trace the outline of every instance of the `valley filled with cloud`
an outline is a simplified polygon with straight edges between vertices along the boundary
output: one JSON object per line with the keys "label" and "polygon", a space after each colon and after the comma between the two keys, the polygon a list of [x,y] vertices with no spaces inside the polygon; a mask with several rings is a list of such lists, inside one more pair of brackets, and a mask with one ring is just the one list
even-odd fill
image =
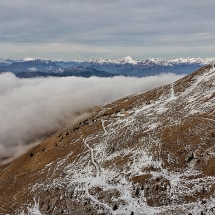
{"label": "valley filled with cloud", "polygon": [[53,78],[53,77],[46,78],[20,79],[11,73],[1,73],[0,78],[0,159],[19,155],[34,145],[39,143],[39,141],[55,132],[72,126],[82,119],[87,117],[89,113],[87,109],[104,104],[128,95],[143,92],[164,84],[170,83],[184,76],[182,75],[176,75],[171,73],[145,77],[141,78],[119,76],[111,78],[104,78],[92,77],[88,78],[74,77]]}

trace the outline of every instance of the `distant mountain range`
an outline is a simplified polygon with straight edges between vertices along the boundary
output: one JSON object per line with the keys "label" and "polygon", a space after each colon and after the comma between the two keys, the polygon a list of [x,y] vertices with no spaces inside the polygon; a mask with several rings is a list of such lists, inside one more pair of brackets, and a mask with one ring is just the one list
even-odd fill
{"label": "distant mountain range", "polygon": [[15,74],[19,77],[25,78],[26,77],[35,77],[40,76],[44,77],[49,76],[75,76],[88,77],[93,76],[104,77],[108,77],[116,75],[121,75],[141,77],[146,76],[172,72],[178,74],[188,74],[208,64],[215,63],[215,58],[199,58],[195,57],[183,58],[174,58],[170,60],[166,60],[158,58],[154,58],[143,60],[134,60],[132,57],[128,56],[118,60],[112,60],[100,58],[98,59],[92,59],[85,61],[80,61],[74,60],[70,61],[46,60],[27,58],[20,60],[0,59],[0,72],[4,72],[9,71]]}
{"label": "distant mountain range", "polygon": [[43,77],[50,77],[48,76],[57,77],[73,76],[88,77],[94,76],[101,77],[111,77],[115,75],[104,71],[100,71],[93,68],[83,68],[82,66],[63,68],[56,63],[57,61],[56,62],[49,60],[42,60],[38,59],[36,60],[21,61],[13,62],[9,61],[8,65],[7,60],[2,63],[5,65],[0,66],[0,72],[6,72],[8,71],[13,73],[18,77],[22,78]]}

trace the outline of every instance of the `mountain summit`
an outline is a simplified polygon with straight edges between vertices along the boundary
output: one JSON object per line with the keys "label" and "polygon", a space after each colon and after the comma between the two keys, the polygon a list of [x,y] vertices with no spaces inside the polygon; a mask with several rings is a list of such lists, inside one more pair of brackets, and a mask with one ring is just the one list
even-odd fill
{"label": "mountain summit", "polygon": [[147,92],[126,97],[106,105],[99,110],[93,113],[91,117],[41,143],[11,163],[0,167],[0,214],[7,214],[139,214],[215,214],[215,208],[215,115],[215,69],[214,65],[209,65],[171,84],[154,89]]}
{"label": "mountain summit", "polygon": [[120,64],[134,64],[134,65],[138,63],[138,61],[134,60],[132,57],[128,56],[126,57],[124,57],[121,61],[120,59]]}

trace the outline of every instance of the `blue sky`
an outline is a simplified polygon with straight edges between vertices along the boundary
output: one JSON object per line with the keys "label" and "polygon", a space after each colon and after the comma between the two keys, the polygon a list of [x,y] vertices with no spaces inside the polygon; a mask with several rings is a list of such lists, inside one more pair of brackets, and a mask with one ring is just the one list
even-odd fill
{"label": "blue sky", "polygon": [[35,1],[31,0],[0,0],[0,58],[6,58],[19,59],[27,57],[47,59],[60,59],[64,60],[97,58],[101,57],[110,59],[119,58],[129,55],[136,59],[144,59],[154,57],[169,59],[176,57],[214,57],[215,43],[215,0],[182,0],[178,1],[174,0],[131,0],[129,1],[121,0],[39,0]]}

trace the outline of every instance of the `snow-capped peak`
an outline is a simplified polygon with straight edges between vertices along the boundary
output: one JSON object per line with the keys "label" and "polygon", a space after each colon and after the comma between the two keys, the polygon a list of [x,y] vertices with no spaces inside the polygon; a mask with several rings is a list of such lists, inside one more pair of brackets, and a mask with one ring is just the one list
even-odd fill
{"label": "snow-capped peak", "polygon": [[132,58],[133,57],[127,56],[123,58],[120,60],[121,65],[122,64],[127,64],[125,63],[132,64],[137,64],[137,61]]}
{"label": "snow-capped peak", "polygon": [[20,61],[34,61],[36,59],[27,57],[25,58],[24,58]]}
{"label": "snow-capped peak", "polygon": [[169,60],[158,58],[152,58],[140,60],[136,60],[134,59],[130,56],[127,56],[121,59],[106,59],[102,58],[92,59],[84,61],[86,63],[101,64],[99,65],[106,64],[119,64],[117,65],[130,64],[135,65],[142,64],[146,65],[149,64],[153,64],[161,66],[167,66],[183,64],[198,64],[202,66],[215,62],[215,58],[205,58],[195,57],[179,58],[167,59]]}
{"label": "snow-capped peak", "polygon": [[115,64],[132,64],[134,65],[138,63],[138,61],[133,59],[132,57],[128,56],[125,57],[121,59],[111,59],[113,60],[109,59],[99,58],[95,59],[91,59],[87,61],[84,62],[88,62],[98,64],[108,64],[106,63]]}
{"label": "snow-capped peak", "polygon": [[87,62],[99,64],[109,63],[112,62],[111,60],[102,58],[99,58],[95,59],[90,59],[89,61],[85,61]]}

